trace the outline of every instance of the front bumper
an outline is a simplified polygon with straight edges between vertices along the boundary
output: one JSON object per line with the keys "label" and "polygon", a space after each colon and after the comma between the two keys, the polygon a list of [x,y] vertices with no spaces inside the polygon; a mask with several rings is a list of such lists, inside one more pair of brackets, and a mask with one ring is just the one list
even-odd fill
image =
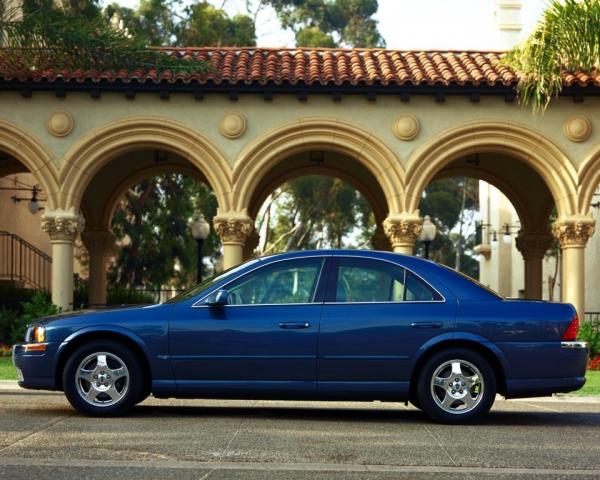
{"label": "front bumper", "polygon": [[29,343],[21,343],[13,345],[12,356],[13,365],[16,367],[19,377],[18,383],[22,388],[31,389],[57,390],[55,375],[55,356],[57,345],[53,343],[49,342],[44,344],[45,350],[32,350],[28,349]]}

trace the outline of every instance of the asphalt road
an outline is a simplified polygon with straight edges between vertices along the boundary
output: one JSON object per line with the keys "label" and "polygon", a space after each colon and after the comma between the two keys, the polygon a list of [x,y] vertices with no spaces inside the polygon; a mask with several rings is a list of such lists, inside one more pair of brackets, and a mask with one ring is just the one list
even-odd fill
{"label": "asphalt road", "polygon": [[398,404],[378,403],[327,403],[244,401],[157,400],[151,398],[136,408],[132,416],[116,419],[90,419],[76,414],[60,394],[0,391],[0,479],[6,479],[207,479],[319,479],[490,478],[600,478],[600,403],[585,403],[499,400],[485,423],[477,426],[441,426],[428,421],[417,409]]}

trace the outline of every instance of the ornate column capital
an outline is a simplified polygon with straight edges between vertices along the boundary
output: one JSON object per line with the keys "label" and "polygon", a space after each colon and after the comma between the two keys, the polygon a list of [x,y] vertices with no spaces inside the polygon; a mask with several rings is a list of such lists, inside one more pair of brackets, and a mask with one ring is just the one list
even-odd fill
{"label": "ornate column capital", "polygon": [[384,221],[383,224],[384,233],[388,238],[393,249],[402,247],[413,246],[421,233],[423,219],[417,215],[403,213],[388,216]]}
{"label": "ornate column capital", "polygon": [[67,242],[72,243],[76,239],[78,234],[83,230],[85,222],[83,216],[74,212],[73,210],[59,210],[46,211],[46,213],[41,216],[42,228],[49,236],[52,242]]}
{"label": "ornate column capital", "polygon": [[90,254],[95,253],[106,255],[115,247],[115,237],[112,232],[105,230],[86,230],[82,232],[81,237],[83,243]]}
{"label": "ornate column capital", "polygon": [[243,246],[254,228],[254,223],[245,211],[243,212],[229,212],[221,214],[221,213],[214,217],[213,222],[216,234],[219,236],[222,244],[237,245]]}
{"label": "ornate column capital", "polygon": [[570,247],[577,247],[584,248],[589,238],[593,235],[595,228],[595,220],[590,217],[584,216],[571,216],[557,219],[552,226],[552,232],[555,238],[559,241],[561,248]]}
{"label": "ornate column capital", "polygon": [[549,233],[541,232],[520,232],[516,239],[515,238],[516,247],[521,253],[524,259],[542,258],[547,250],[551,247],[553,238]]}

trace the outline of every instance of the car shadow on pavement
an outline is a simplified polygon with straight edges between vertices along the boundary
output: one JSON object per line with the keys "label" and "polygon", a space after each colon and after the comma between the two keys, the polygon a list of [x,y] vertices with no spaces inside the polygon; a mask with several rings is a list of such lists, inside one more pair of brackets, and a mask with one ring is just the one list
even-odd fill
{"label": "car shadow on pavement", "polygon": [[[193,418],[240,418],[294,421],[339,421],[370,423],[395,422],[406,424],[430,424],[434,423],[417,409],[400,406],[396,409],[387,408],[379,410],[370,408],[336,408],[269,406],[172,406],[138,405],[130,415],[141,419],[146,418],[174,417],[175,416]],[[551,427],[581,425],[600,426],[600,412],[588,412],[530,411],[492,411],[479,425],[498,426],[547,426]]]}

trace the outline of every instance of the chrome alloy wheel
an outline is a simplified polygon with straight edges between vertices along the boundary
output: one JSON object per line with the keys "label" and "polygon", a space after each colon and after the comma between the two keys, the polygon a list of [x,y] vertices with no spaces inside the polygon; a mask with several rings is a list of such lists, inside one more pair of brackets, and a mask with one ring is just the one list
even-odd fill
{"label": "chrome alloy wheel", "polygon": [[126,394],[129,387],[129,372],[127,366],[117,355],[107,352],[98,352],[87,356],[80,363],[75,374],[76,387],[79,394],[85,401],[91,405],[98,407],[104,407],[111,406],[119,402]]}
{"label": "chrome alloy wheel", "polygon": [[438,367],[432,376],[430,387],[432,396],[438,406],[447,413],[454,414],[464,414],[474,409],[480,402],[483,397],[485,385],[482,374],[473,364],[464,360],[454,359],[445,362]]}

